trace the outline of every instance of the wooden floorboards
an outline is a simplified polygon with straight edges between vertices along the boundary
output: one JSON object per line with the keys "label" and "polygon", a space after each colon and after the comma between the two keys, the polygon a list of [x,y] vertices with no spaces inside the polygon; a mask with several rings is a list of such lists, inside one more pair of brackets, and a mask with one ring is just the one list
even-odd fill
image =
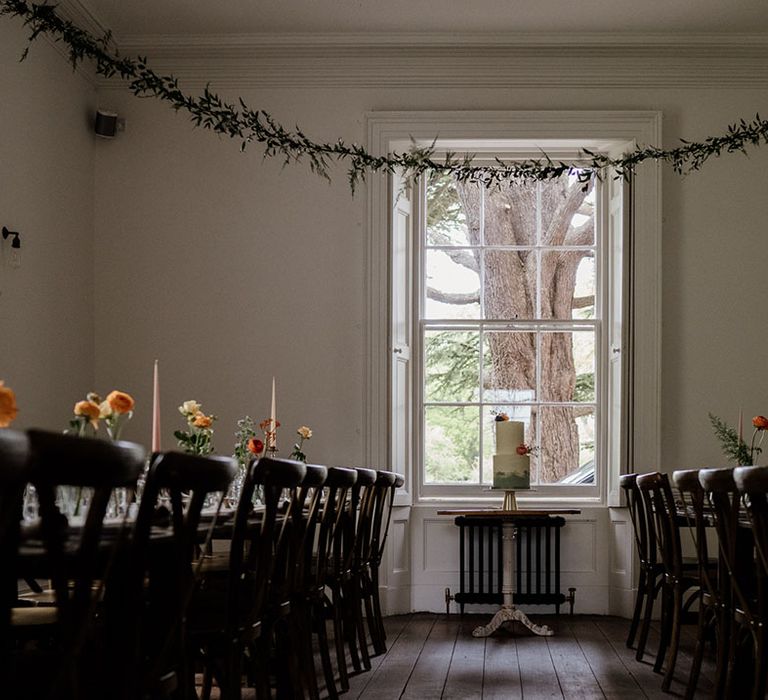
{"label": "wooden floorboards", "polygon": [[[695,630],[685,630],[674,681],[670,693],[660,691],[662,676],[653,672],[652,666],[655,655],[656,629],[652,632],[644,662],[635,661],[635,651],[624,646],[629,622],[620,618],[593,616],[564,616],[543,620],[555,629],[555,635],[547,638],[534,636],[518,626],[511,632],[501,629],[487,639],[471,637],[474,627],[487,621],[484,616],[449,616],[434,614],[413,614],[386,618],[388,652],[372,659],[372,670],[351,676],[350,689],[342,698],[366,700],[412,699],[499,700],[562,698],[585,700],[596,698],[666,698],[683,696],[689,671]],[[708,659],[703,668],[697,699],[711,696],[713,665]]]}

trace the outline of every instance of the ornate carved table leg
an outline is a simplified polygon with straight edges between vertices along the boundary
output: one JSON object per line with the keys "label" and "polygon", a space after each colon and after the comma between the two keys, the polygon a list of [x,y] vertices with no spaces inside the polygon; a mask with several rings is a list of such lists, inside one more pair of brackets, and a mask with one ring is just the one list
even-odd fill
{"label": "ornate carved table leg", "polygon": [[513,602],[514,586],[514,550],[515,528],[514,523],[510,521],[504,521],[502,528],[502,537],[503,541],[502,556],[503,577],[502,582],[503,605],[487,625],[475,628],[472,633],[474,637],[488,637],[500,627],[507,623],[518,622],[539,636],[551,636],[555,633],[551,628],[545,625],[535,625],[523,612],[516,608]]}

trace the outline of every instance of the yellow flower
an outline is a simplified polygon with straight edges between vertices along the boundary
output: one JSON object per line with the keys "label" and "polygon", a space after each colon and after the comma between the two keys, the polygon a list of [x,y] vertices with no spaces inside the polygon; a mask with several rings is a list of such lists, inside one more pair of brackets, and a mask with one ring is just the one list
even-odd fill
{"label": "yellow flower", "polygon": [[10,388],[4,386],[4,382],[0,379],[0,427],[8,427],[12,421],[16,418],[18,411],[16,403],[16,399],[14,391]]}
{"label": "yellow flower", "polygon": [[209,428],[212,424],[213,420],[213,416],[207,416],[200,411],[194,418],[192,425],[199,428]]}
{"label": "yellow flower", "polygon": [[113,413],[112,407],[109,402],[105,400],[99,404],[99,411],[100,413],[99,417],[103,419],[110,417]]}
{"label": "yellow flower", "polygon": [[302,426],[297,429],[297,434],[304,440],[309,440],[312,436],[312,430],[306,426]]}
{"label": "yellow flower", "polygon": [[94,428],[98,428],[98,422],[101,416],[100,407],[96,403],[86,400],[76,402],[73,409],[74,415],[79,416],[86,417]]}
{"label": "yellow flower", "polygon": [[114,390],[107,396],[106,401],[108,402],[114,413],[121,414],[128,413],[132,411],[134,407],[134,399],[128,394],[120,391]]}

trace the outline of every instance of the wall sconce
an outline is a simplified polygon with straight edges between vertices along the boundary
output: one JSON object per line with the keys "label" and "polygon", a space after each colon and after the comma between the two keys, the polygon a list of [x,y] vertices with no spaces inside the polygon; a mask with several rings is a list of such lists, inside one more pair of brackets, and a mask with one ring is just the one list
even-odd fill
{"label": "wall sconce", "polygon": [[21,265],[21,249],[20,236],[19,232],[11,231],[5,226],[2,229],[2,236],[3,240],[7,240],[10,236],[12,238],[11,245],[10,265],[14,268],[19,268]]}

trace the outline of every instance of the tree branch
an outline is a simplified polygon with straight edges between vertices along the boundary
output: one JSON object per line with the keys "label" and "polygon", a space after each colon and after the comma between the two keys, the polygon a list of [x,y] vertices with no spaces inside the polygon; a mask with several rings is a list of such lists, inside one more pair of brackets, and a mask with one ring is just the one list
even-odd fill
{"label": "tree branch", "polygon": [[432,300],[453,305],[466,305],[480,302],[480,296],[479,292],[469,293],[456,293],[444,292],[428,286],[427,291],[427,297]]}
{"label": "tree branch", "polygon": [[572,304],[572,309],[576,309],[587,308],[594,305],[595,301],[594,295],[588,295],[590,296],[574,297]]}

